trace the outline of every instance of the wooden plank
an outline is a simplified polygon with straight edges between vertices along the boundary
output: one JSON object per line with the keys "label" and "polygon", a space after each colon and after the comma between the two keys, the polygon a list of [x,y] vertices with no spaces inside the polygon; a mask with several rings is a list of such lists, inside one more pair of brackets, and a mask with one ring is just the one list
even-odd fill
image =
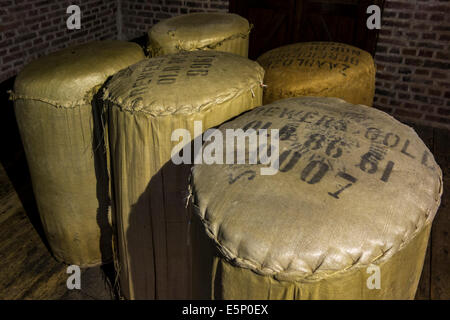
{"label": "wooden plank", "polygon": [[433,152],[434,150],[434,129],[431,127],[416,124],[412,124],[406,123],[407,124],[413,127],[413,128],[421,139],[422,139],[429,150]]}
{"label": "wooden plank", "polygon": [[[68,290],[66,284],[67,279],[66,266],[62,263],[57,262],[51,255],[41,238],[31,223],[22,205],[21,201],[9,179],[2,165],[0,165],[0,299],[109,299],[113,297],[108,283],[100,267],[81,270],[81,290]],[[24,181],[23,189],[29,188]]]}
{"label": "wooden plank", "polygon": [[427,250],[425,258],[422,272],[418,287],[415,298],[417,300],[428,300],[430,299],[431,289],[431,235],[428,243]]}
{"label": "wooden plank", "polygon": [[434,131],[434,136],[435,142],[434,149],[434,153],[438,155],[450,156],[450,130],[435,128]]}
{"label": "wooden plank", "polygon": [[[431,286],[431,236],[428,244],[422,272],[415,298],[417,300],[430,300]],[[424,142],[428,148],[432,151],[434,150],[434,132],[433,128],[425,126],[414,124],[408,123],[408,125],[412,126],[419,136]]]}
{"label": "wooden plank", "polygon": [[271,49],[297,41],[294,38],[299,21],[295,21],[297,13],[296,7],[299,0],[274,1],[276,0],[259,0],[239,1],[231,0],[229,6],[230,12],[239,14],[247,19],[254,27],[250,34],[249,45],[249,58],[255,59],[265,52]]}
{"label": "wooden plank", "polygon": [[[432,229],[431,270],[431,299],[450,299],[450,257],[449,253],[450,249],[450,238],[449,234],[450,230],[450,198],[448,192],[450,189],[450,178],[444,178],[444,195],[442,198],[441,206],[434,220]],[[438,154],[437,160],[444,172],[444,176],[450,174],[449,166],[450,162],[450,157],[444,157]]]}
{"label": "wooden plank", "polygon": [[449,148],[450,131],[441,129],[435,129],[434,140],[434,155],[443,172],[444,191],[440,208],[433,223],[432,234],[431,261],[431,299],[450,299],[450,257],[449,253],[450,249],[450,195],[448,190],[450,190],[450,146]]}
{"label": "wooden plank", "polygon": [[64,266],[53,259],[29,221],[19,199],[2,166],[0,166],[0,183],[2,191],[0,195],[0,231],[0,299],[55,299],[61,296],[67,290],[65,283],[67,277]]}

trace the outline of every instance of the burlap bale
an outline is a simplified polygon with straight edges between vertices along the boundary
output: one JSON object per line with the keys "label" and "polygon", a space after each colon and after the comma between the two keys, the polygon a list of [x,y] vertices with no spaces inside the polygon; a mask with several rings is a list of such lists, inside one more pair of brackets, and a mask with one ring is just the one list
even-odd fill
{"label": "burlap bale", "polygon": [[306,96],[333,97],[341,98],[351,103],[372,106],[375,87],[375,77],[376,69],[372,56],[367,52],[355,47],[345,44],[329,42],[304,42],[285,46],[271,50],[260,56],[257,60],[266,71],[264,82],[267,86],[263,97],[264,105],[283,98]]}
{"label": "burlap bale", "polygon": [[104,97],[109,107],[109,126],[112,173],[114,180],[114,202],[118,233],[118,257],[120,268],[120,284],[123,295],[130,299],[146,299],[189,298],[191,294],[191,260],[188,227],[189,216],[186,207],[187,187],[191,164],[175,165],[171,160],[171,151],[179,142],[170,140],[175,129],[187,129],[194,139],[194,121],[201,121],[203,130],[218,125],[231,118],[262,103],[262,93],[261,82],[265,73],[257,63],[233,54],[215,51],[195,51],[157,57],[139,63],[115,75],[108,84]]}
{"label": "burlap bale", "polygon": [[40,58],[27,65],[17,76],[11,98],[15,100],[15,112],[31,175],[33,188],[43,226],[50,246],[55,257],[60,261],[81,266],[91,266],[110,261],[112,257],[111,248],[111,229],[108,216],[108,178],[106,170],[105,148],[102,144],[102,125],[98,106],[94,96],[109,76],[122,69],[145,58],[142,49],[136,44],[118,41],[101,41],[70,47]]}
{"label": "burlap bale", "polygon": [[[194,255],[198,261],[196,281],[200,290],[198,298],[235,299],[414,299],[422,268],[432,221],[439,206],[442,192],[442,174],[432,155],[413,129],[400,123],[390,116],[376,109],[347,103],[340,99],[304,97],[282,100],[253,110],[219,127],[224,136],[226,129],[266,127],[279,130],[279,172],[274,175],[260,175],[261,164],[219,165],[195,165],[191,182],[194,212],[200,224],[200,231],[193,234]],[[377,273],[381,286],[377,289]]]}
{"label": "burlap bale", "polygon": [[207,50],[214,50],[228,52],[248,57],[248,49],[250,26],[247,20],[239,15],[227,13],[215,13],[195,13],[182,15],[167,19],[160,22],[153,26],[148,32],[149,44],[149,51],[152,56],[156,56],[176,53],[182,51]]}

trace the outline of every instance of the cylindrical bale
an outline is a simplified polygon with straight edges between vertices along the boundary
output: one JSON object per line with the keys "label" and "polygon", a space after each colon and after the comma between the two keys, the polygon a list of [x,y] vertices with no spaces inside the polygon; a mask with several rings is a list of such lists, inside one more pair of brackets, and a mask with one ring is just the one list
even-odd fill
{"label": "cylindrical bale", "polygon": [[[263,174],[262,170],[270,165],[257,164],[213,165],[198,164],[194,166],[191,183],[194,216],[198,218],[192,242],[194,251],[197,287],[204,290],[198,298],[231,299],[413,299],[419,282],[432,222],[440,203],[442,191],[442,173],[433,156],[414,130],[381,111],[365,106],[349,104],[338,98],[302,97],[281,100],[255,109],[219,127],[220,132],[226,138],[228,129],[269,128],[271,145],[276,149],[271,154],[272,175]],[[246,145],[238,145],[225,153],[241,151]],[[259,156],[265,148],[257,148]]]}
{"label": "cylindrical bale", "polygon": [[267,86],[263,100],[265,104],[285,98],[305,96],[333,97],[340,98],[354,104],[360,104],[372,106],[375,89],[375,78],[376,68],[372,57],[368,52],[346,44],[330,42],[305,42],[285,46],[271,50],[260,56],[257,60],[266,71],[264,82]]}
{"label": "cylindrical bale", "polygon": [[160,22],[153,26],[148,32],[149,44],[149,51],[152,56],[156,56],[176,53],[182,51],[207,50],[214,50],[228,52],[247,57],[248,53],[249,35],[251,27],[246,19],[236,14],[215,12],[217,13],[195,13],[182,15],[167,19]]}
{"label": "cylindrical bale", "polygon": [[[189,216],[186,208],[188,193],[188,181],[191,165],[190,142],[195,138],[196,143],[201,143],[202,132],[261,104],[262,100],[262,80],[265,72],[257,63],[233,54],[215,51],[194,51],[162,56],[143,61],[115,75],[108,84],[104,97],[109,109],[109,129],[111,160],[114,189],[114,205],[118,231],[118,251],[120,287],[124,296],[130,299],[185,299],[191,297],[191,258],[189,238]],[[181,147],[187,160],[179,164],[171,158]]]}
{"label": "cylindrical bale", "polygon": [[11,98],[15,100],[15,112],[31,175],[33,188],[44,230],[55,258],[68,264],[75,264],[81,266],[92,266],[111,261],[112,256],[111,247],[111,228],[109,220],[109,185],[102,129],[101,110],[96,93],[110,76],[122,69],[145,58],[142,49],[136,44],[118,41],[99,41],[67,48],[38,59],[27,65],[17,76]]}

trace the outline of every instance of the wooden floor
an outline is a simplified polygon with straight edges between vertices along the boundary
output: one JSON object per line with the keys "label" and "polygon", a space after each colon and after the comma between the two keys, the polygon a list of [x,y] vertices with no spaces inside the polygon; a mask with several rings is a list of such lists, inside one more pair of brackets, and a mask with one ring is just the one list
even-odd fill
{"label": "wooden floor", "polygon": [[46,244],[33,193],[27,164],[14,113],[13,104],[8,98],[8,90],[12,89],[15,78],[11,78],[0,84],[0,220],[0,300],[7,299],[109,299],[113,298],[110,288],[109,279],[113,279],[113,267],[110,265],[102,267],[86,269],[81,271],[81,290],[68,290],[66,284],[69,274],[65,273],[68,267],[56,261],[51,255]]}
{"label": "wooden floor", "polygon": [[[82,282],[82,290],[68,290],[66,286],[67,277],[66,266],[55,261],[46,246],[33,195],[29,175],[23,150],[17,130],[12,126],[7,140],[3,140],[0,170],[0,299],[109,299],[113,298],[104,270],[107,270],[111,280],[111,266],[102,269],[94,268],[83,270],[81,278]],[[415,126],[416,130],[434,154],[437,161],[443,170],[444,178],[444,191],[442,203],[434,222],[422,276],[416,298],[421,299],[450,299],[450,185],[450,131],[425,127]],[[5,120],[14,121],[13,115],[7,114]]]}
{"label": "wooden floor", "polygon": [[441,205],[435,218],[432,229],[419,288],[416,295],[416,299],[430,299],[434,300],[443,299],[450,300],[450,257],[449,253],[450,249],[450,154],[450,131],[446,130],[412,125],[434,155],[443,172],[444,188]]}
{"label": "wooden floor", "polygon": [[[84,269],[81,273],[81,290],[68,290],[66,283],[68,276],[65,265],[56,261],[51,255],[39,233],[31,222],[17,193],[9,179],[4,168],[0,164],[0,299],[109,299],[113,298],[109,285],[101,268]],[[24,199],[25,203],[34,199]]]}

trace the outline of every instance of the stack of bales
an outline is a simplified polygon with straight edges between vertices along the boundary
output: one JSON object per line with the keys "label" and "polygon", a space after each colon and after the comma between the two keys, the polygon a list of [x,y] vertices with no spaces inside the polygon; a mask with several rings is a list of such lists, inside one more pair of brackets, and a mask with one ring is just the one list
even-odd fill
{"label": "stack of bales", "polygon": [[148,34],[149,46],[148,50],[152,56],[171,54],[184,51],[209,50],[229,52],[246,57],[248,56],[249,35],[251,27],[247,20],[235,14],[221,13],[194,13],[192,14],[182,15],[161,21],[151,28]]}
{"label": "stack of bales", "polygon": [[[442,173],[430,152],[414,131],[381,111],[361,105],[354,105],[336,98],[305,97],[281,100],[255,109],[219,127],[224,136],[229,129],[258,128],[264,126],[274,135],[273,129],[279,131],[279,144],[270,164],[279,171],[272,175],[263,175],[261,170],[268,166],[262,164],[226,166],[222,165],[195,165],[191,182],[193,205],[196,219],[193,236],[196,299],[414,299],[421,273],[432,222],[440,203],[442,191]],[[245,151],[245,146],[239,145],[225,153]]]}
{"label": "stack of bales", "polygon": [[340,98],[354,104],[372,105],[375,87],[375,67],[373,59],[368,52],[346,44],[329,42],[304,42],[285,46],[271,50],[260,56],[257,60],[266,71],[265,82],[267,89],[264,94],[264,103],[267,104],[280,99],[292,97],[307,96],[334,97]]}
{"label": "stack of bales", "polygon": [[38,59],[26,66],[17,76],[12,97],[15,101],[15,111],[32,179],[33,188],[43,226],[50,246],[55,257],[65,263],[83,266],[91,266],[110,261],[112,257],[111,244],[111,231],[109,207],[109,189],[107,161],[103,140],[102,105],[97,93],[111,75],[145,58],[142,49],[136,44],[118,41],[102,41],[68,48]]}
{"label": "stack of bales", "polygon": [[[38,60],[26,67],[17,78],[12,97],[33,180],[33,186],[44,227],[55,257],[67,263],[88,266],[111,260],[111,233],[116,234],[114,256],[122,294],[129,299],[212,298],[225,299],[259,299],[412,298],[416,290],[432,219],[438,207],[442,190],[441,172],[429,151],[413,131],[380,111],[371,108],[375,83],[375,65],[369,53],[349,45],[327,42],[298,43],[268,51],[255,62],[247,59],[250,27],[248,21],[234,14],[197,13],[168,19],[157,24],[148,33],[151,58],[145,59],[140,48],[132,44],[115,41],[98,42],[66,49]],[[204,131],[220,125],[219,133],[226,134],[226,129],[269,129],[276,143],[271,154],[274,175],[261,175],[264,164],[201,164]],[[366,284],[368,266],[378,267],[382,271],[384,288],[373,292]],[[112,201],[113,231],[108,220],[109,197]],[[244,146],[237,145],[227,152],[239,153]],[[204,137],[211,143],[211,134]],[[421,180],[420,188],[414,187]]]}
{"label": "stack of bales", "polygon": [[[189,216],[186,208],[188,179],[194,151],[186,157],[191,148],[185,146],[195,139],[199,140],[204,130],[218,125],[262,103],[262,83],[264,72],[257,63],[237,55],[215,51],[195,51],[162,56],[143,61],[116,74],[106,88],[105,97],[109,108],[112,169],[114,181],[116,218],[118,222],[118,244],[120,264],[120,282],[122,291],[127,298],[147,299],[187,298],[191,297],[191,262],[189,238]],[[185,163],[174,163],[172,156],[184,151]]]}

